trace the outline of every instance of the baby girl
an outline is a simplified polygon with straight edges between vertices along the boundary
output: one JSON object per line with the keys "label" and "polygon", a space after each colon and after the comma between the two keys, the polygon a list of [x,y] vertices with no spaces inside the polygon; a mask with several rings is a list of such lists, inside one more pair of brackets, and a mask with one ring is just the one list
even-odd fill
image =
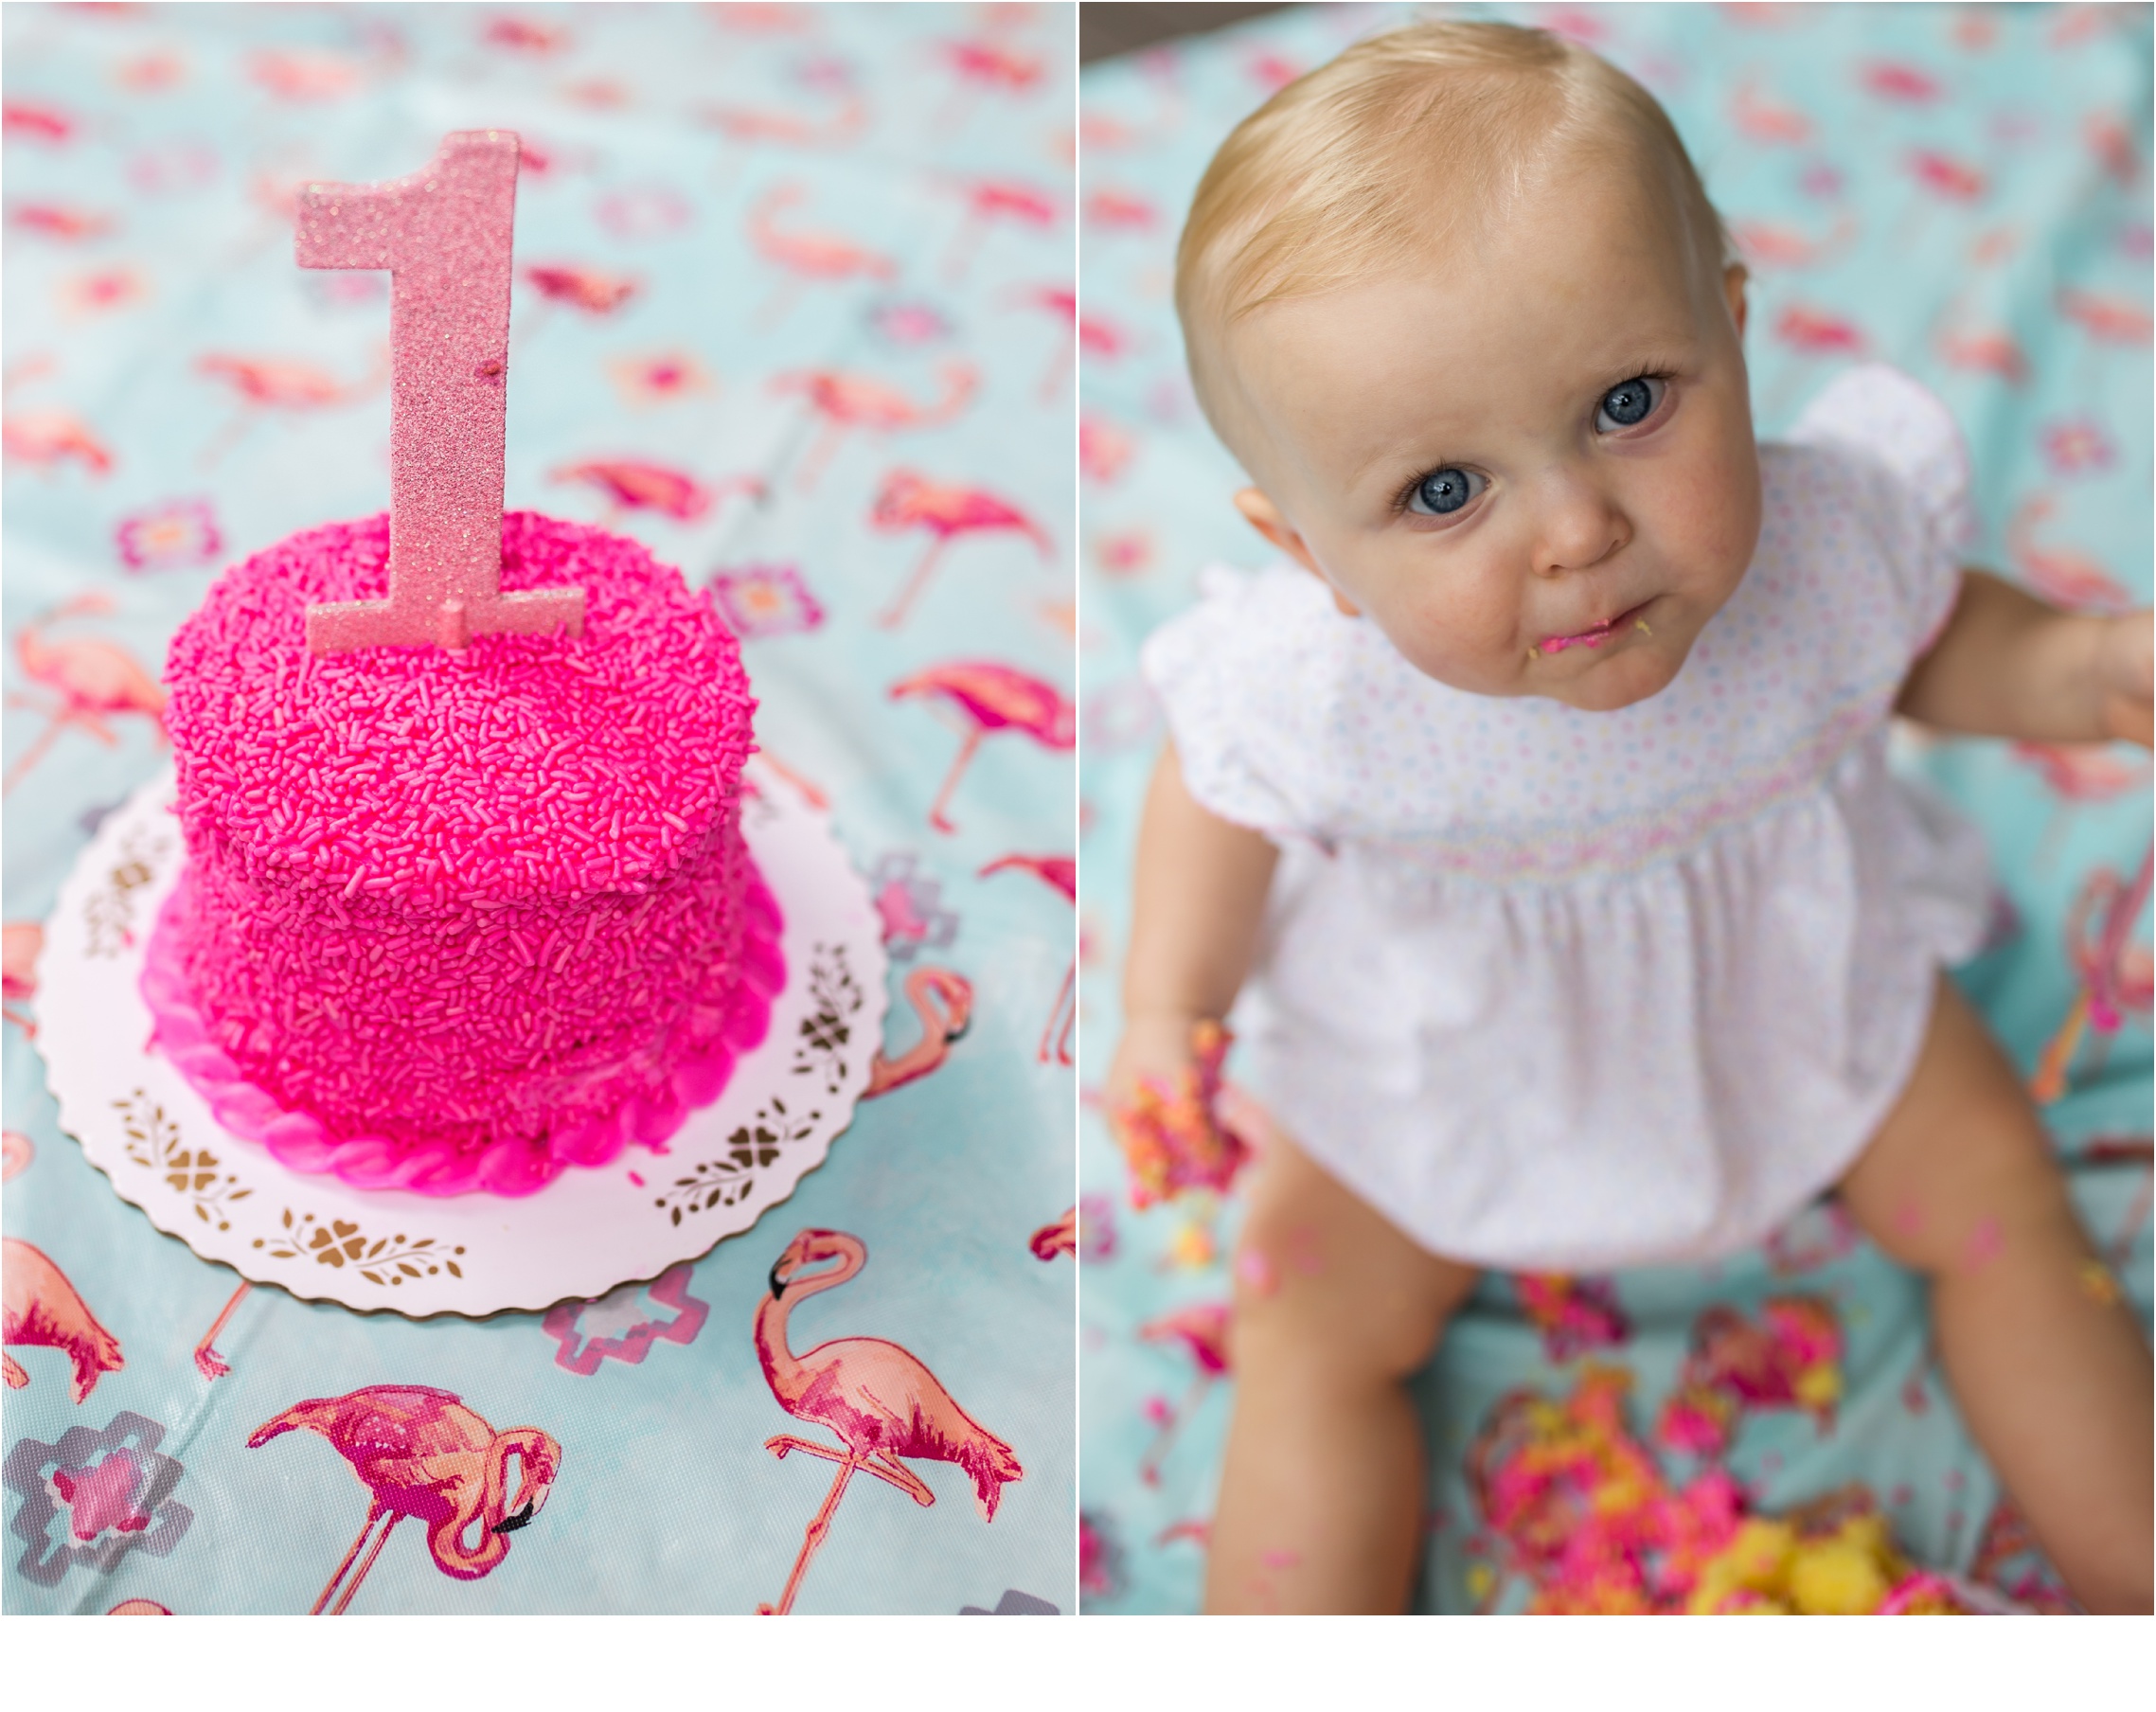
{"label": "baby girl", "polygon": [[1483,1269],[1581,1270],[1713,1258],[1755,1242],[1826,1190],[1891,1257],[1927,1276],[1944,1364],[1966,1418],[2077,1598],[2098,1612],[2151,1608],[2151,1357],[2081,1229],[2017,1074],[1941,969],[1976,949],[1987,912],[1985,860],[1970,829],[1887,770],[1887,721],[2047,742],[2150,741],[2150,620],[2064,615],[1956,558],[1970,527],[1964,450],[1941,403],[1891,369],[1845,372],[1780,443],[1755,443],[1742,348],[1747,282],[1673,127],[1648,94],[1593,55],[1539,31],[1440,23],[1369,41],[1285,90],[1233,133],[1201,183],[1181,244],[1176,298],[1206,415],[1254,480],[1237,506],[1291,563],[1211,597],[1149,640],[1144,661],[1173,731],[1145,806],[1112,1112],[1196,1075],[1193,1034],[1235,1009],[1238,1070],[1284,1132],[1253,1171],[1237,1270],[1236,1404],[1211,1539],[1209,1609],[1399,1610],[1410,1597],[1423,1539],[1424,1436],[1407,1390]]}

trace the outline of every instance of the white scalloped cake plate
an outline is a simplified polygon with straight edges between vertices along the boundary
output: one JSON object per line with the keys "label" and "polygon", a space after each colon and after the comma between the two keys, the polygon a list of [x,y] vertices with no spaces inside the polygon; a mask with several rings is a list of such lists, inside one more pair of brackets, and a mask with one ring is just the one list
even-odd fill
{"label": "white scalloped cake plate", "polygon": [[649,1279],[747,1229],[824,1159],[867,1084],[887,1005],[880,918],[827,821],[794,787],[751,758],[742,806],[743,838],[785,918],[781,940],[787,973],[763,1045],[740,1060],[721,1097],[692,1113],[660,1153],[633,1144],[605,1167],[572,1168],[530,1197],[441,1196],[356,1188],[332,1176],[296,1172],[219,1125],[205,1099],[166,1058],[148,1049],[152,1019],[138,988],[150,928],[186,861],[169,769],[105,819],[62,888],[41,955],[37,1038],[62,1123],[121,1197],[200,1256],[302,1298],[417,1317],[539,1309]]}

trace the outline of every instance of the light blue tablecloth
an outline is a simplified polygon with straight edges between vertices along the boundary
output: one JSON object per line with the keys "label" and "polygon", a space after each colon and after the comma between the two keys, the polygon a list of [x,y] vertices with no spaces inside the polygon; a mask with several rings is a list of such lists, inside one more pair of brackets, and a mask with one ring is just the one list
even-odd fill
{"label": "light blue tablecloth", "polygon": [[[750,1319],[773,1261],[805,1225],[852,1232],[869,1250],[864,1275],[798,1313],[794,1344],[874,1334],[909,1349],[1024,1466],[987,1525],[958,1468],[921,1461],[935,1507],[856,1479],[801,1592],[803,1612],[1074,1606],[1073,1259],[1027,1245],[1072,1200],[1071,1071],[1037,1049],[1071,956],[1072,907],[1054,886],[996,859],[1071,855],[1072,756],[1019,731],[991,732],[952,800],[952,836],[927,818],[963,734],[892,686],[950,660],[988,660],[1071,697],[1073,34],[1068,8],[859,7],[8,7],[6,17],[6,631],[7,1131],[6,1235],[50,1257],[125,1360],[77,1403],[59,1350],[11,1346],[28,1382],[5,1394],[8,1609],[98,1612],[137,1597],[181,1612],[305,1612],[367,1516],[367,1492],[329,1442],[303,1432],[248,1451],[249,1433],[298,1401],[383,1384],[441,1388],[496,1427],[536,1425],[563,1447],[551,1502],[484,1579],[451,1579],[414,1526],[391,1537],[354,1611],[746,1611],[777,1596],[832,1469],[764,1451],[767,1436],[818,1431],[782,1411],[756,1364]],[[890,935],[894,1052],[916,1038],[904,977],[934,965],[971,983],[975,1020],[939,1072],[870,1103],[792,1200],[673,1282],[607,1299],[551,1335],[536,1313],[412,1324],[255,1292],[219,1340],[230,1377],[204,1380],[189,1355],[238,1281],[149,1227],[59,1131],[31,1041],[30,936],[99,816],[164,764],[151,690],[169,636],[223,564],[302,526],[386,505],[385,276],[302,273],[293,265],[291,197],[302,177],[375,181],[419,169],[450,129],[515,127],[529,145],[519,192],[507,502],[629,530],[719,597],[743,636],[766,750],[832,799],[836,831],[877,887]],[[981,491],[1038,526],[957,534],[901,628],[874,625],[934,537],[870,517],[896,471]],[[616,504],[581,466],[628,458],[665,467],[704,490],[701,515]],[[883,390],[831,445],[801,375],[832,369]],[[121,651],[109,693],[86,676],[93,646]]]}

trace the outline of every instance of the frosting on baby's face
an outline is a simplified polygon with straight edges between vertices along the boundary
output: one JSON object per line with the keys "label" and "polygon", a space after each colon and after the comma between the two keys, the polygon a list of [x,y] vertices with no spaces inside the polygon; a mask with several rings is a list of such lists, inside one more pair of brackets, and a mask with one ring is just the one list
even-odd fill
{"label": "frosting on baby's face", "polygon": [[1367,615],[1416,668],[1456,688],[1491,696],[1541,695],[1591,712],[1619,708],[1658,693],[1677,676],[1696,637],[1739,584],[1760,531],[1760,482],[1741,344],[1743,273],[1699,263],[1672,208],[1627,175],[1587,165],[1544,181],[1455,254],[1340,291],[1266,305],[1239,323],[1225,340],[1238,447],[1260,484],[1238,499],[1257,527],[1330,584],[1344,610]]}

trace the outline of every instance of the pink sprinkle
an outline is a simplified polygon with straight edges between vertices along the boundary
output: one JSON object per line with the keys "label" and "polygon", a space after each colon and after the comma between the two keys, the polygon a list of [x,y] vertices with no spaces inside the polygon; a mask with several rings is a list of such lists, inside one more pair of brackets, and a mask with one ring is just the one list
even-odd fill
{"label": "pink sprinkle", "polygon": [[1247,1249],[1238,1257],[1236,1266],[1236,1274],[1239,1281],[1254,1294],[1261,1298],[1271,1296],[1278,1288],[1277,1275],[1271,1261],[1262,1252],[1256,1249]]}
{"label": "pink sprinkle", "polygon": [[[549,1137],[603,1122],[632,1100],[668,1090],[674,1064],[700,1057],[731,1028],[747,887],[755,883],[735,818],[754,705],[734,639],[670,569],[624,538],[526,512],[504,517],[502,589],[579,584],[589,594],[584,636],[481,635],[458,657],[426,646],[308,656],[302,613],[311,602],[381,598],[386,590],[386,518],[309,529],[228,570],[174,638],[166,672],[189,867],[176,899],[179,977],[245,1075],[284,1106],[320,1120],[335,1147],[367,1138],[374,1158],[454,1157],[429,1192],[476,1187],[477,1160],[506,1147],[529,1157],[525,1190],[560,1169]],[[654,813],[684,837],[661,848]],[[592,862],[601,838],[613,843],[612,863]]]}
{"label": "pink sprinkle", "polygon": [[2004,1247],[2003,1230],[1997,1218],[1987,1218],[1978,1222],[1971,1233],[1965,1253],[1966,1262],[1971,1270],[1979,1270],[1998,1257]]}

